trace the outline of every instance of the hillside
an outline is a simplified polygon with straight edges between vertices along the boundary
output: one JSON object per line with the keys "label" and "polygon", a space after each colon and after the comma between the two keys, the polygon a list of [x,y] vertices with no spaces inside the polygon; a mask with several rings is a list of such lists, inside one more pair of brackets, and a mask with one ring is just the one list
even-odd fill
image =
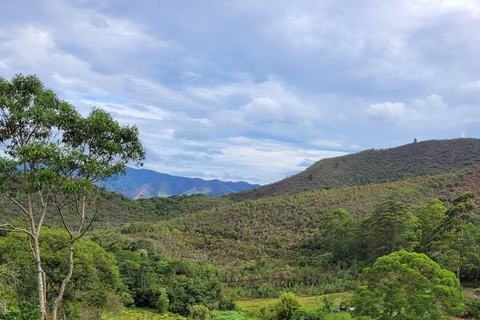
{"label": "hillside", "polygon": [[465,139],[439,140],[433,140],[414,143],[394,148],[378,150],[372,149],[344,156],[320,160],[304,171],[281,181],[254,189],[229,195],[233,200],[256,199],[267,197],[294,194],[304,191],[312,191],[325,189],[347,187],[406,180],[410,178],[435,175],[456,171],[469,166],[480,164],[480,139],[463,138]]}
{"label": "hillside", "polygon": [[[133,200],[122,195],[103,191],[104,205],[87,237],[115,256],[123,280],[128,288],[127,293],[138,307],[155,307],[147,301],[158,301],[158,295],[151,288],[175,287],[182,278],[187,289],[203,277],[206,284],[224,282],[228,295],[238,298],[267,297],[273,298],[286,291],[308,296],[352,291],[362,283],[358,276],[363,268],[371,265],[376,258],[399,249],[412,250],[427,254],[441,265],[454,270],[448,261],[454,245],[448,233],[453,230],[443,230],[438,226],[449,226],[452,221],[441,217],[442,212],[454,206],[458,197],[468,191],[480,194],[480,164],[451,173],[386,183],[302,192],[295,194],[236,202],[226,197],[214,197],[201,194]],[[462,255],[470,257],[473,250],[479,251],[478,220],[480,209],[472,205],[466,220],[476,223],[465,225],[466,233],[473,237],[462,239]],[[480,282],[480,260],[465,261],[459,278],[463,281]],[[11,205],[0,200],[0,217],[4,214],[12,217]],[[436,231],[434,242],[432,232],[430,239],[426,227]],[[167,299],[179,299],[171,289]],[[60,226],[60,221],[49,220],[48,224]],[[425,209],[434,201],[435,207],[429,211]],[[426,225],[427,217],[437,225]],[[472,245],[464,246],[464,240],[470,241]],[[400,234],[398,238],[391,238],[396,232]],[[198,277],[195,281],[186,277]],[[474,201],[479,202],[471,193]]]}
{"label": "hillside", "polygon": [[[222,279],[240,296],[246,297],[261,296],[273,296],[283,288],[296,288],[297,292],[307,294],[321,294],[354,287],[356,283],[352,281],[364,264],[358,260],[353,260],[354,267],[349,274],[325,272],[320,268],[327,268],[333,262],[329,258],[309,249],[307,245],[316,239],[324,229],[326,215],[338,209],[343,209],[356,221],[355,226],[359,226],[361,220],[376,210],[382,202],[403,202],[416,216],[432,199],[440,199],[447,208],[452,206],[452,199],[469,190],[480,195],[480,167],[476,166],[458,172],[435,176],[417,178],[404,181],[300,193],[295,195],[249,200],[198,212],[188,216],[158,223],[154,225],[139,223],[128,225],[122,228],[122,234],[129,239],[152,242],[159,252],[172,259],[194,259],[212,263],[222,271]],[[320,287],[310,288],[314,283],[323,283]],[[473,214],[478,215],[480,211],[478,206]],[[351,279],[344,283],[341,277]]]}
{"label": "hillside", "polygon": [[[166,220],[187,215],[197,211],[206,210],[214,207],[227,205],[232,203],[232,200],[222,197],[216,197],[199,194],[166,197],[156,197],[134,200],[123,195],[106,191],[102,188],[101,193],[103,199],[99,212],[92,226],[95,228],[99,227],[102,229],[113,228],[117,228],[127,223],[132,223],[140,221],[150,223]],[[0,196],[0,219],[4,219],[8,221],[21,220],[23,216],[15,205],[3,196]],[[56,213],[47,212],[45,223],[50,226],[62,227],[61,221]]]}
{"label": "hillside", "polygon": [[174,195],[187,195],[200,193],[205,195],[218,196],[218,195],[247,190],[259,187],[260,185],[253,185],[246,182],[225,182],[218,180],[205,180],[197,178],[190,178],[174,176],[145,169],[137,169],[126,167],[127,173],[125,176],[120,176],[117,180],[109,179],[101,185],[108,190],[118,192],[128,197],[133,198],[167,197]]}

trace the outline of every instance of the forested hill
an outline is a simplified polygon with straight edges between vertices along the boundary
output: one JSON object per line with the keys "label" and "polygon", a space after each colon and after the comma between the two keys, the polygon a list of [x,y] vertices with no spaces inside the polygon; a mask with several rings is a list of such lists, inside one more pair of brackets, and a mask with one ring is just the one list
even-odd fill
{"label": "forested hill", "polygon": [[413,143],[398,147],[379,150],[370,149],[355,154],[320,160],[303,172],[275,183],[263,186],[259,188],[231,194],[227,196],[234,200],[255,199],[274,196],[295,194],[304,191],[311,191],[352,186],[357,186],[405,180],[409,178],[442,174],[456,171],[480,163],[480,139],[464,138],[448,140],[433,140]]}

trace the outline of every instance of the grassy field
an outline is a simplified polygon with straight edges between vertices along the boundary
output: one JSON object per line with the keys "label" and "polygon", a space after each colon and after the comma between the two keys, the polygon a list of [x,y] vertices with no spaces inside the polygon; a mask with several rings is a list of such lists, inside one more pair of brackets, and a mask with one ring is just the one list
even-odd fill
{"label": "grassy field", "polygon": [[[125,308],[122,311],[115,315],[111,314],[104,315],[102,319],[107,320],[185,320],[185,318],[178,315],[168,314],[160,314],[150,309],[134,308]],[[250,299],[236,301],[237,306],[244,312],[236,311],[225,311],[217,312],[216,317],[220,320],[234,320],[255,319],[253,318],[248,318],[245,312],[252,312],[258,311],[263,305],[273,306],[279,299]],[[336,293],[327,295],[309,297],[303,296],[299,296],[302,307],[306,307],[308,309],[317,309],[323,306],[323,300],[325,296],[333,300],[336,305],[340,304],[341,302],[349,299],[351,295],[350,293]],[[336,313],[329,316],[327,320],[351,320],[349,313]]]}
{"label": "grassy field", "polygon": [[173,320],[183,320],[187,319],[179,315],[167,314],[160,314],[150,309],[136,308],[126,308],[122,310],[122,311],[115,315],[111,314],[104,315],[101,319],[108,320],[168,320],[166,319]]}
{"label": "grassy field", "polygon": [[[317,309],[323,306],[323,298],[327,297],[333,300],[336,305],[340,304],[341,302],[349,299],[352,293],[336,293],[332,294],[319,296],[306,297],[300,296],[299,297],[302,307],[306,307],[308,309]],[[237,306],[242,310],[250,312],[257,311],[266,304],[269,306],[273,306],[279,299],[250,299],[248,300],[242,300],[236,301]]]}

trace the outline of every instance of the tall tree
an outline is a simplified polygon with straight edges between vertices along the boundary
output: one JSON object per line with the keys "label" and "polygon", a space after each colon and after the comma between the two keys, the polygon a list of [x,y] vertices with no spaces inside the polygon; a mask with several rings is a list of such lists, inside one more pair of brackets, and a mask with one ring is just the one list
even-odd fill
{"label": "tall tree", "polygon": [[375,259],[381,256],[386,255],[399,250],[413,251],[418,243],[417,239],[419,238],[417,230],[418,226],[418,218],[414,216],[406,205],[400,202],[394,202],[388,201],[378,205],[373,213],[361,221],[361,228],[363,232],[363,246],[365,250],[366,259]]}
{"label": "tall tree", "polygon": [[443,315],[441,307],[445,307],[452,313],[460,315],[465,311],[462,302],[463,295],[457,288],[460,283],[452,272],[442,269],[439,265],[423,254],[411,253],[402,250],[391,254],[378,258],[372,268],[365,268],[362,272],[361,277],[367,284],[357,287],[352,297],[352,304],[355,309],[353,315],[359,318],[364,316],[373,319],[441,319]]}
{"label": "tall tree", "polygon": [[341,209],[338,209],[322,217],[323,226],[323,230],[314,234],[312,238],[307,241],[306,246],[311,249],[318,250],[325,256],[331,256],[334,262],[334,263],[345,262],[349,263],[351,259],[355,257],[355,249],[358,244],[358,224],[356,220],[350,217],[349,213]]}
{"label": "tall tree", "polygon": [[473,192],[466,192],[454,199],[452,207],[446,211],[445,217],[440,225],[435,229],[436,235],[435,241],[432,246],[433,250],[431,254],[436,260],[450,270],[456,273],[458,279],[460,279],[460,273],[462,266],[467,269],[473,268],[480,260],[477,251],[476,239],[478,230],[470,223],[479,219],[475,212],[475,204],[472,199],[476,196]]}
{"label": "tall tree", "polygon": [[417,216],[419,220],[419,228],[421,231],[421,240],[419,246],[421,252],[426,254],[429,252],[430,248],[438,230],[438,228],[443,221],[447,217],[445,213],[446,213],[447,209],[440,200],[436,199],[430,201],[428,205],[423,208],[422,209]]}
{"label": "tall tree", "polygon": [[59,305],[74,268],[74,245],[76,240],[83,236],[98,212],[101,199],[93,183],[120,174],[125,174],[125,166],[129,161],[140,165],[145,157],[145,151],[138,137],[138,129],[134,126],[121,126],[107,113],[99,109],[93,109],[87,117],[82,117],[71,104],[59,99],[51,90],[47,90],[37,77],[17,75],[10,82],[0,77],[0,191],[18,207],[23,223],[0,220],[0,229],[28,234],[31,250],[35,260],[38,286],[38,294],[41,320],[46,318],[46,276],[42,266],[42,258],[39,241],[42,225],[49,214],[60,218],[69,235],[68,271],[63,280],[57,296],[53,302],[52,315],[56,320]]}

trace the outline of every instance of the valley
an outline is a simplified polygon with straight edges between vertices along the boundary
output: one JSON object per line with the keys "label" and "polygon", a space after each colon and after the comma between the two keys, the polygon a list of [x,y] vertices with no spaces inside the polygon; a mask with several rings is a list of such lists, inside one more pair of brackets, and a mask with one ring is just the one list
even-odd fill
{"label": "valley", "polygon": [[[94,287],[84,286],[76,294],[73,286],[65,298],[72,310],[64,309],[64,313],[80,317],[87,312],[101,316],[116,314],[120,317],[122,306],[140,308],[171,317],[191,317],[194,305],[203,316],[212,317],[215,310],[232,310],[238,308],[257,318],[272,319],[276,317],[276,302],[282,293],[289,292],[299,297],[303,305],[309,307],[304,316],[314,319],[325,317],[320,296],[345,297],[332,299],[335,306],[355,304],[352,296],[358,288],[366,285],[365,280],[359,276],[365,268],[371,268],[378,259],[400,251],[423,254],[444,269],[452,273],[463,288],[478,288],[480,263],[479,210],[475,203],[480,192],[480,166],[475,164],[477,140],[450,141],[427,142],[426,155],[405,152],[410,146],[397,148],[407,164],[421,157],[423,166],[412,167],[413,177],[403,180],[390,168],[377,174],[386,182],[342,186],[309,185],[310,179],[296,180],[295,184],[303,183],[301,192],[284,192],[278,196],[279,188],[270,196],[245,199],[248,192],[269,193],[268,186],[251,191],[213,197],[200,194],[133,200],[119,194],[102,191],[104,199],[101,209],[85,238],[77,245],[90,248],[84,252],[84,261],[90,261],[89,251],[108,261],[108,267],[93,266],[94,273],[86,274],[88,264],[74,270],[75,284],[90,278]],[[28,256],[27,241],[2,231],[0,235],[0,265],[5,276],[9,274],[23,284],[31,282],[34,270]],[[53,213],[47,216],[43,239],[46,252],[53,252],[43,258],[46,265],[53,270],[63,267],[55,263],[55,254],[65,254],[67,247],[54,241],[66,236],[60,228],[62,223]],[[451,309],[442,310],[452,315],[474,314],[478,298],[465,293],[465,298],[449,302]],[[16,214],[13,206],[2,198],[0,218],[14,221]],[[4,278],[2,288],[29,297],[14,282]],[[350,155],[333,160],[327,158],[313,166],[322,168],[333,161],[348,163]],[[395,152],[378,151],[378,163],[389,163],[388,156]],[[460,156],[442,157],[448,153],[460,154],[464,146],[463,167],[457,170]],[[433,175],[425,174],[427,167],[440,169],[444,173]],[[373,166],[364,172],[365,177],[372,175]],[[261,311],[264,304],[271,305],[268,310]],[[442,151],[429,156],[436,148]],[[15,252],[10,251],[12,246],[19,246]],[[52,278],[52,291],[57,286]]]}

